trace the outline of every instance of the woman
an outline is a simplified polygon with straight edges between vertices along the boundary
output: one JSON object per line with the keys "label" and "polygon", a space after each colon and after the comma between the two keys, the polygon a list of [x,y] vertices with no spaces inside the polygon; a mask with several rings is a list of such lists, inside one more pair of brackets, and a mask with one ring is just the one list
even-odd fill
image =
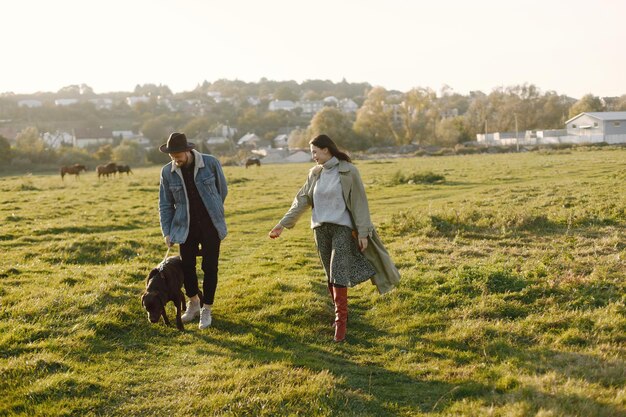
{"label": "woman", "polygon": [[359,173],[347,154],[339,150],[334,142],[326,135],[320,135],[309,142],[312,158],[318,164],[310,170],[306,182],[294,198],[291,208],[269,234],[272,239],[278,238],[285,228],[292,228],[306,209],[312,207],[311,227],[313,230],[318,252],[326,274],[328,288],[335,306],[335,329],[334,342],[345,341],[347,326],[347,289],[371,278],[381,294],[386,293],[399,283],[399,274],[377,234],[371,221],[365,190]]}

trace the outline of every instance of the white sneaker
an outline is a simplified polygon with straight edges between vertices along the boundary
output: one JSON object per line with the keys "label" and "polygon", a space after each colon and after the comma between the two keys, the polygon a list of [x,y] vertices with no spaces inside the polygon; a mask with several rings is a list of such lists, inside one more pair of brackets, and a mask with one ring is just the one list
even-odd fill
{"label": "white sneaker", "polygon": [[188,323],[192,321],[197,317],[199,316],[200,310],[200,302],[199,300],[195,302],[190,300],[189,302],[188,300],[186,311],[182,314],[181,318],[183,323]]}
{"label": "white sneaker", "polygon": [[204,329],[210,326],[212,322],[211,309],[211,307],[203,307],[200,312],[199,329]]}

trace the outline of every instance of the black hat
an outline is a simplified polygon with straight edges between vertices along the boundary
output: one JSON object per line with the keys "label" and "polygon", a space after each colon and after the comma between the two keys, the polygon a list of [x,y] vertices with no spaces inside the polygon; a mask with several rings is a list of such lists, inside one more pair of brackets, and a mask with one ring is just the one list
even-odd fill
{"label": "black hat", "polygon": [[187,139],[184,133],[175,132],[170,135],[166,143],[160,146],[159,150],[164,153],[176,153],[188,151],[196,147],[194,143],[187,142]]}

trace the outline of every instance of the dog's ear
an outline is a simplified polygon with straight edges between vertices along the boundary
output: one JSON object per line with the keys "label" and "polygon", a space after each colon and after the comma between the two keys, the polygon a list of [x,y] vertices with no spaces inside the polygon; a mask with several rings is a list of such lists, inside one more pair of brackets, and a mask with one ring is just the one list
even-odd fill
{"label": "dog's ear", "polygon": [[149,274],[146,280],[146,284],[156,275],[160,272],[159,271],[157,268],[154,268]]}

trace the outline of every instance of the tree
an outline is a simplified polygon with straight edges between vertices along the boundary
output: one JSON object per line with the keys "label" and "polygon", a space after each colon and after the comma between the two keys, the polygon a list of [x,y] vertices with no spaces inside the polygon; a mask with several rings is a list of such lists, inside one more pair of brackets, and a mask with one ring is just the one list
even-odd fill
{"label": "tree", "polygon": [[38,152],[42,151],[45,147],[44,143],[40,136],[39,131],[36,127],[27,127],[17,134],[16,138],[16,142],[17,148],[27,151],[33,151]]}
{"label": "tree", "polygon": [[393,125],[393,129],[395,140],[397,145],[403,145],[415,142],[419,143],[423,143],[436,136],[436,125],[442,114],[436,105],[436,93],[432,90],[428,88],[414,88],[405,94],[404,99],[397,108],[399,121]]}
{"label": "tree", "polygon": [[0,136],[0,162],[4,163],[5,162],[9,162],[11,159],[11,148],[10,143],[8,139],[1,135]]}
{"label": "tree", "polygon": [[306,129],[295,129],[289,134],[288,141],[288,148],[291,149],[303,148],[305,149],[309,147],[308,141],[313,138],[308,138]]}
{"label": "tree", "polygon": [[295,101],[299,99],[298,94],[294,91],[288,86],[287,85],[283,85],[276,90],[274,94],[274,98],[278,100],[286,100]]}
{"label": "tree", "polygon": [[130,140],[124,139],[120,145],[116,147],[112,150],[112,154],[113,160],[118,162],[133,163],[143,163],[145,159],[145,150],[137,142]]}
{"label": "tree", "polygon": [[36,127],[27,127],[20,132],[16,137],[16,145],[15,154],[25,159],[35,163],[53,162],[56,158],[56,153],[52,150],[46,149],[45,142],[41,139],[39,131]]}
{"label": "tree", "polygon": [[105,144],[101,146],[100,146],[96,152],[95,153],[96,158],[101,161],[110,161],[112,158],[112,154],[113,148],[111,144]]}
{"label": "tree", "polygon": [[332,107],[325,107],[317,112],[312,119],[307,131],[307,136],[311,139],[321,134],[325,134],[335,141],[339,146],[349,150],[359,150],[367,148],[367,142],[359,139],[352,128],[353,123],[350,117],[336,108]]}
{"label": "tree", "polygon": [[470,137],[463,122],[463,117],[457,116],[459,117],[451,117],[442,119],[437,125],[436,128],[437,144],[445,146],[449,146],[470,140]]}
{"label": "tree", "polygon": [[188,138],[194,138],[200,135],[207,133],[214,125],[205,117],[197,117],[192,119],[186,123],[182,130]]}
{"label": "tree", "polygon": [[160,96],[163,97],[169,97],[173,95],[172,92],[168,86],[159,84],[158,86],[155,84],[146,84],[142,85],[136,85],[134,90],[134,94],[140,96],[142,95],[156,97]]}
{"label": "tree", "polygon": [[579,100],[570,108],[569,113],[569,118],[574,117],[581,113],[586,112],[599,112],[604,111],[604,106],[600,98],[591,94],[587,94]]}
{"label": "tree", "polygon": [[613,106],[613,111],[626,111],[626,94],[624,94],[617,99]]}
{"label": "tree", "polygon": [[385,110],[385,103],[387,96],[387,91],[381,87],[376,87],[368,92],[367,97],[362,106],[358,109],[354,126],[354,131],[363,137],[368,138],[371,143],[376,146],[387,146],[394,142],[394,138],[389,119],[389,115]]}
{"label": "tree", "polygon": [[160,143],[164,141],[169,135],[171,128],[172,123],[171,118],[165,115],[162,115],[157,117],[146,120],[142,125],[141,130],[144,136],[149,139],[154,143]]}

